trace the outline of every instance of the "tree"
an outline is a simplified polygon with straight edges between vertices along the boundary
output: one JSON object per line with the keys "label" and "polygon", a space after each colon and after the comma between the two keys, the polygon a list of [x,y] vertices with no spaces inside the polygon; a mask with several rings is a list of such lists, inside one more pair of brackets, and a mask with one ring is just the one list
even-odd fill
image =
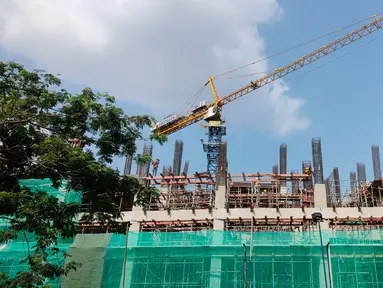
{"label": "tree", "polygon": [[[0,217],[10,221],[10,226],[0,232],[0,242],[20,237],[29,243],[28,234],[33,233],[36,237],[36,244],[32,247],[28,247],[28,255],[24,262],[29,268],[12,278],[8,275],[0,274],[0,283],[9,287],[40,287],[46,278],[53,279],[76,267],[76,263],[70,262],[66,265],[52,264],[46,259],[60,252],[56,247],[59,237],[71,237],[76,233],[77,223],[72,219],[81,210],[77,203],[63,203],[43,192],[33,193],[20,186],[19,180],[24,178],[50,178],[57,188],[65,180],[69,188],[82,192],[83,200],[87,205],[81,221],[86,222],[96,221],[104,225],[114,225],[121,215],[116,197],[117,193],[137,194],[138,201],[144,205],[155,191],[140,184],[137,179],[129,177],[120,177],[119,172],[109,166],[115,156],[135,155],[136,149],[136,141],[144,139],[143,130],[156,120],[148,115],[136,116],[128,116],[116,104],[114,97],[106,93],[95,93],[89,88],[84,89],[80,94],[72,95],[60,87],[61,83],[59,78],[42,70],[27,71],[23,66],[13,62],[5,63],[0,61],[0,192]],[[167,138],[150,135],[150,139],[163,143]],[[74,138],[80,145],[70,145]]]}

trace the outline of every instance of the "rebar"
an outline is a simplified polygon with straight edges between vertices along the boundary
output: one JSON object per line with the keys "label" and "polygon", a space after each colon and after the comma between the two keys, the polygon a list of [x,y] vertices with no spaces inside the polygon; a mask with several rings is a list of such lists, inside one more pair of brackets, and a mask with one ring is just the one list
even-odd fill
{"label": "rebar", "polygon": [[333,170],[334,186],[336,202],[338,203],[341,199],[341,191],[339,175],[339,169],[336,167],[334,167]]}
{"label": "rebar", "polygon": [[[152,143],[146,143],[144,144],[143,155],[147,155],[151,157],[152,156],[153,148]],[[148,176],[150,168],[150,161],[145,162],[147,163],[143,163],[142,168],[141,175],[139,176],[144,177]]]}
{"label": "rebar", "polygon": [[358,188],[357,183],[357,179],[356,172],[352,172],[354,171],[350,172],[350,185],[351,193],[355,193],[356,191],[357,186]]}
{"label": "rebar", "polygon": [[[143,171],[142,173],[143,169],[143,165],[144,167],[143,163],[137,163],[136,171],[136,175],[140,177],[142,177]],[[142,155],[144,155],[146,148],[146,147],[144,144]]]}
{"label": "rebar", "polygon": [[132,155],[128,155],[127,154],[126,159],[124,167],[124,175],[130,175],[131,173],[132,163],[133,157]]}
{"label": "rebar", "polygon": [[183,174],[187,175],[190,161],[188,160],[186,160],[184,165]]}
{"label": "rebar", "polygon": [[324,184],[325,184],[326,196],[327,206],[332,206],[330,205],[335,202],[333,200],[334,190],[334,176],[333,172],[325,179]]}
{"label": "rebar", "polygon": [[170,175],[172,172],[172,167],[169,165],[164,165],[163,168],[163,175],[166,176],[170,176]]}
{"label": "rebar", "polygon": [[[291,183],[292,188],[292,192],[293,194],[298,193],[299,187],[299,185],[298,180],[293,180]],[[291,170],[291,173],[294,174],[299,174],[299,171],[297,170]]]}
{"label": "rebar", "polygon": [[372,151],[373,170],[374,172],[374,180],[377,179],[381,178],[381,168],[380,157],[379,146],[377,145],[372,145],[371,149]]}
{"label": "rebar", "polygon": [[366,185],[366,171],[365,164],[360,162],[358,162],[357,165],[357,174],[358,186],[360,187],[361,183],[363,185]]}
{"label": "rebar", "polygon": [[272,170],[273,175],[274,174],[278,174],[278,165],[276,164],[274,166],[273,164]]}
{"label": "rebar", "polygon": [[[287,145],[285,144],[281,144],[280,147],[280,174],[286,174],[287,172]],[[285,187],[286,185],[286,181],[281,181],[281,186]]]}
{"label": "rebar", "polygon": [[317,184],[324,184],[323,167],[322,151],[321,146],[321,138],[312,138],[312,148],[313,166],[314,172],[313,170],[314,178],[314,183]]}
{"label": "rebar", "polygon": [[178,176],[180,175],[182,159],[183,147],[183,141],[181,140],[176,140],[175,145],[174,155],[173,164],[173,175]]}
{"label": "rebar", "polygon": [[228,166],[227,159],[227,142],[221,142],[219,145],[218,168],[217,166],[217,184],[220,185],[225,185],[226,187],[227,175],[227,170]]}

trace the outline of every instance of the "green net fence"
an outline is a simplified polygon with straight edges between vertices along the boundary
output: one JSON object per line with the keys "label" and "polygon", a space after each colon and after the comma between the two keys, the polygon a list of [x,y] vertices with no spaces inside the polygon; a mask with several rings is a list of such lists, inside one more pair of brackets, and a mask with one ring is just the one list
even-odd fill
{"label": "green net fence", "polygon": [[[78,234],[75,239],[60,241],[59,248],[73,256],[68,259],[83,264],[77,271],[72,271],[69,276],[46,282],[54,287],[111,287],[263,287],[326,287],[326,279],[328,286],[331,278],[333,287],[364,288],[383,287],[383,229],[368,230],[336,231],[322,231],[323,245],[330,243],[330,251],[321,246],[318,232],[260,232],[256,233],[227,231],[169,232],[129,232],[128,237],[128,244],[125,250],[126,236],[119,234]],[[20,261],[27,255],[27,246],[24,241],[20,240],[0,245],[0,271],[12,276],[26,268]],[[66,202],[80,201],[81,197],[77,192],[65,190],[65,183],[62,190],[52,188],[49,180],[38,181],[30,179],[23,184],[33,190],[42,189]],[[62,264],[66,261],[61,257],[49,257],[49,261]],[[30,245],[34,245],[33,236],[29,235]]]}
{"label": "green net fence", "polygon": [[[123,275],[125,273],[125,287],[243,287],[246,280],[246,287],[325,287],[322,255],[318,232],[279,232],[254,233],[222,231],[202,231],[198,232],[157,233],[147,232],[129,232],[125,271],[124,269],[125,235],[117,234],[79,234],[73,241],[61,242],[59,248],[73,256],[69,259],[81,263],[82,267],[68,276],[54,281],[46,281],[54,287],[122,287]],[[383,231],[378,229],[369,231],[323,232],[324,244],[330,243],[330,256],[324,246],[324,256],[327,278],[329,282],[329,259],[331,259],[331,267],[333,287],[383,287]],[[0,271],[13,275],[24,268],[20,262],[26,254],[26,243],[14,241],[0,247]],[[51,257],[51,261],[63,263],[64,259],[58,259]]]}
{"label": "green net fence", "polygon": [[18,181],[22,187],[29,188],[31,192],[43,191],[53,196],[66,203],[73,203],[71,202],[81,203],[82,199],[82,193],[78,191],[72,189],[68,189],[67,185],[67,181],[63,180],[59,188],[53,188],[51,179],[45,178],[47,179],[22,179]]}

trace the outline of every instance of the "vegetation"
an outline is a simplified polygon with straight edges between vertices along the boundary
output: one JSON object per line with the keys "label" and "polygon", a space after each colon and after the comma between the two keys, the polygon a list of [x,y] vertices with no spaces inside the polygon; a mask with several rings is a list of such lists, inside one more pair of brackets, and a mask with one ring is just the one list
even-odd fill
{"label": "vegetation", "polygon": [[[55,256],[69,257],[57,249],[58,238],[73,237],[78,227],[74,220],[81,207],[75,203],[63,203],[43,192],[33,193],[19,186],[19,179],[32,178],[50,178],[56,188],[66,179],[68,187],[82,192],[87,205],[82,221],[88,222],[97,221],[102,224],[111,225],[121,216],[115,197],[117,192],[137,194],[136,200],[145,205],[149,198],[148,194],[157,192],[141,185],[137,179],[125,176],[121,178],[117,170],[112,169],[109,165],[115,156],[136,155],[136,141],[144,138],[142,133],[144,128],[151,125],[154,119],[148,115],[138,116],[128,116],[117,106],[113,96],[94,92],[88,87],[79,94],[73,95],[60,88],[61,82],[58,77],[41,70],[27,71],[23,66],[13,62],[5,63],[0,61],[0,218],[9,221],[8,227],[0,231],[0,242],[5,242],[11,239],[20,238],[27,242],[28,254],[23,261],[27,268],[16,275],[8,275],[0,272],[0,287],[41,287],[46,280],[65,275],[72,269],[76,269],[79,264],[67,261],[65,265],[49,260]],[[70,146],[69,139],[79,139],[83,147]],[[138,161],[150,161],[149,155],[138,155],[134,157]],[[163,143],[167,138],[150,135],[150,139]],[[31,247],[30,234],[37,239]]]}

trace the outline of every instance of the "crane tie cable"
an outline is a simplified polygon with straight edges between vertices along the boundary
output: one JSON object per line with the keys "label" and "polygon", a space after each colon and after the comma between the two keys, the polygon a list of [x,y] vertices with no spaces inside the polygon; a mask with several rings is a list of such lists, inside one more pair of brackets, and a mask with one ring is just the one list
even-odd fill
{"label": "crane tie cable", "polygon": [[360,23],[376,17],[382,14],[383,14],[383,12],[380,13],[376,14],[375,14],[367,18],[354,22],[350,24],[337,29],[333,31],[318,37],[311,39],[308,40],[302,43],[287,49],[274,54],[273,55],[262,58],[261,59],[250,63],[239,67],[218,75],[214,77],[216,78],[221,77],[221,76],[232,73],[239,70],[258,63],[283,54],[300,47],[306,45],[310,43],[318,40],[336,33],[338,33],[343,30],[353,26]]}

